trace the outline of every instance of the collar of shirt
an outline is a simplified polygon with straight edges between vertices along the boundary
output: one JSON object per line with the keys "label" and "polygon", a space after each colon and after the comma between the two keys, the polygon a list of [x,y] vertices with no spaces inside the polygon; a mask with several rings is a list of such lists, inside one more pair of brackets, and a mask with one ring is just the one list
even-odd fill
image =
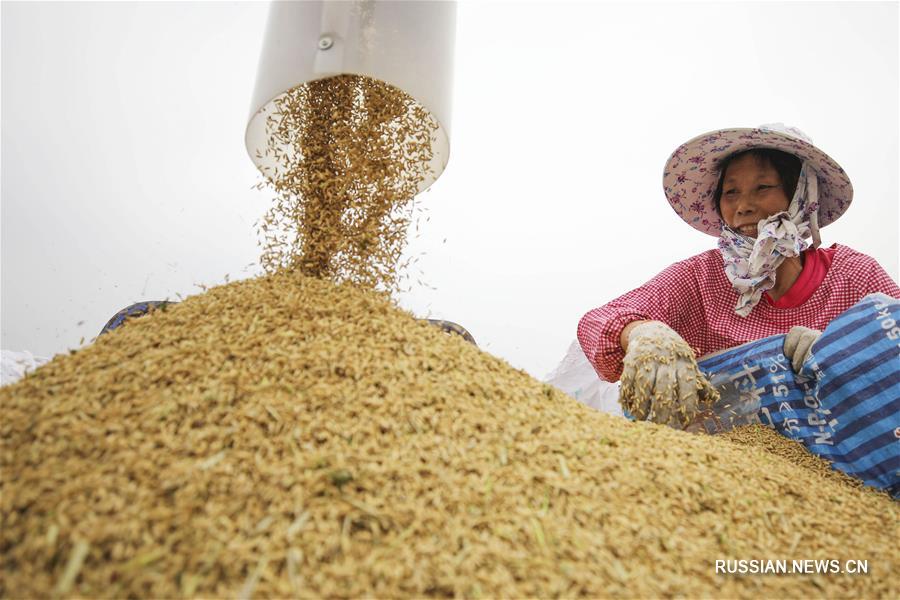
{"label": "collar of shirt", "polygon": [[825,279],[837,246],[833,245],[828,248],[808,249],[803,253],[804,265],[799,277],[787,292],[777,300],[773,301],[767,292],[764,295],[766,303],[775,308],[796,308],[808,300]]}

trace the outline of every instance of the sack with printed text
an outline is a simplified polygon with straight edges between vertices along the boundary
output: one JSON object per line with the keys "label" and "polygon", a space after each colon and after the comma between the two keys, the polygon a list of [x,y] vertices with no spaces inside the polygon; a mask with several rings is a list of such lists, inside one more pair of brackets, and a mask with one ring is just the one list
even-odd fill
{"label": "sack with printed text", "polygon": [[896,499],[900,494],[900,301],[881,294],[871,294],[833,320],[814,344],[799,373],[795,374],[783,352],[784,335],[769,337],[702,358],[699,367],[723,396],[712,409],[700,414],[687,429],[715,434],[743,424],[761,423],[802,444],[811,452],[831,462],[834,468],[860,479],[870,486],[886,490]]}

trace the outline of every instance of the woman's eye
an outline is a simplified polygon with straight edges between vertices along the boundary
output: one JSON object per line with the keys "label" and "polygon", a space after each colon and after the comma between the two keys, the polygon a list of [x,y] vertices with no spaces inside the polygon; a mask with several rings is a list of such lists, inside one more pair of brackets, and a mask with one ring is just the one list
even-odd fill
{"label": "woman's eye", "polygon": [[734,195],[736,192],[736,190],[732,189],[730,190],[726,190],[724,193],[724,195]]}
{"label": "woman's eye", "polygon": [[761,190],[768,189],[776,187],[772,185],[764,185],[766,184],[758,186],[758,189]]}

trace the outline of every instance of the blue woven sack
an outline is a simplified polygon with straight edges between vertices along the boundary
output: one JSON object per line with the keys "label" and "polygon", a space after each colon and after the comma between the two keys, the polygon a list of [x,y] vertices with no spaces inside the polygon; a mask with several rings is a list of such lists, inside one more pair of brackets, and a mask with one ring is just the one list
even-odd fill
{"label": "blue woven sack", "polygon": [[804,444],[809,451],[831,462],[834,468],[863,480],[867,485],[886,490],[896,499],[900,493],[900,322],[900,301],[881,294],[871,294],[833,320],[818,339],[799,373],[795,374],[783,352],[784,335],[773,336],[705,357],[699,361],[700,369],[722,393],[722,400],[696,420],[688,429],[717,433],[742,424],[758,422]]}
{"label": "blue woven sack", "polygon": [[176,303],[166,300],[161,301],[145,301],[132,304],[116,313],[104,326],[98,335],[98,337],[120,327],[129,319],[135,318],[147,314],[153,310],[159,308],[164,309],[169,305]]}

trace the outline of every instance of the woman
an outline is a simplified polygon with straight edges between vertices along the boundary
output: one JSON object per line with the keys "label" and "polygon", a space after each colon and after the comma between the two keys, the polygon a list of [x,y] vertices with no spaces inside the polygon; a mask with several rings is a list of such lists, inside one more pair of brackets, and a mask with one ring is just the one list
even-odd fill
{"label": "woman", "polygon": [[603,379],[614,381],[622,377],[620,401],[635,417],[684,428],[702,404],[716,400],[717,394],[698,370],[696,357],[772,335],[787,334],[783,348],[797,370],[820,332],[830,321],[869,293],[880,292],[900,299],[900,289],[874,259],[840,244],[820,249],[819,227],[829,225],[844,213],[852,198],[852,187],[846,173],[800,131],[778,124],[752,129],[725,129],[699,136],[680,146],[668,160],[662,181],[669,204],[692,227],[719,238],[718,247],[672,265],[644,285],[585,315],[578,324],[578,338],[585,355]]}

